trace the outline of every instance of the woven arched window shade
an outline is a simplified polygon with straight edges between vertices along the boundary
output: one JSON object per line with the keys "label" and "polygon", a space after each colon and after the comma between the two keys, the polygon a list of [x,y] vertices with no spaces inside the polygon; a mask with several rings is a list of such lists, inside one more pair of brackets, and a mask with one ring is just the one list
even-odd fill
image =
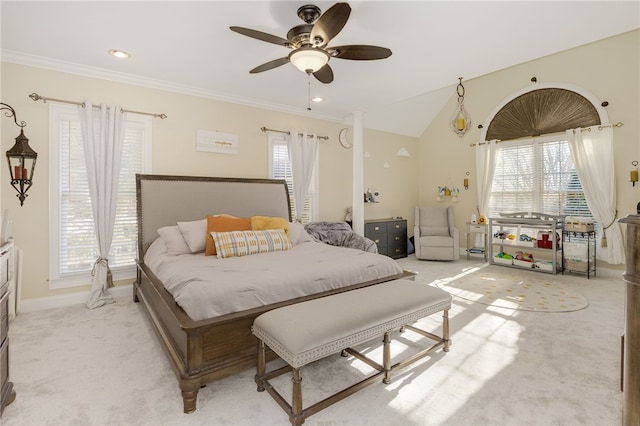
{"label": "woven arched window shade", "polygon": [[595,106],[588,99],[577,93],[566,89],[556,88],[544,88],[534,90],[523,94],[510,101],[496,113],[488,127],[485,140],[510,140],[547,134],[563,132],[568,129],[602,124]]}

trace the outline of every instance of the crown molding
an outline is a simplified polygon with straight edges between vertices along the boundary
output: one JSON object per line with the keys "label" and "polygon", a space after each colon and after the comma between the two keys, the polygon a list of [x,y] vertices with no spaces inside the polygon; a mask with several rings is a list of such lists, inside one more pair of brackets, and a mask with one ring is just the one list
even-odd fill
{"label": "crown molding", "polygon": [[285,105],[266,102],[249,98],[236,96],[230,94],[172,82],[90,66],[44,57],[8,50],[0,50],[0,61],[11,63],[94,78],[176,93],[242,105],[247,106],[334,122],[343,122],[344,118],[328,114],[316,113]]}

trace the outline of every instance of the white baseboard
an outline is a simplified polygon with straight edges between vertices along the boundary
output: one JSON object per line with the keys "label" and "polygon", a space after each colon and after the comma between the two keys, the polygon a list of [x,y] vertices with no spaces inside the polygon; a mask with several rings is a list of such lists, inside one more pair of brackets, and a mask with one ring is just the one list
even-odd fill
{"label": "white baseboard", "polygon": [[[38,298],[22,300],[20,304],[20,308],[17,314],[22,313],[31,312],[80,304],[84,304],[88,299],[90,291],[64,295]],[[133,297],[132,293],[133,291],[132,284],[125,285],[109,288],[109,292],[114,298],[127,297]]]}

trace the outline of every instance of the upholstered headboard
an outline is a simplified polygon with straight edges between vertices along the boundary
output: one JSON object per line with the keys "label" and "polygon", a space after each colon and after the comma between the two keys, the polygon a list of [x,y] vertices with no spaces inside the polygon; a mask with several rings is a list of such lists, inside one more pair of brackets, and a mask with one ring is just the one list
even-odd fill
{"label": "upholstered headboard", "polygon": [[157,230],[162,227],[174,225],[179,221],[189,221],[201,219],[214,214],[228,214],[240,217],[249,217],[257,215],[283,217],[291,220],[289,198],[286,181],[282,180],[239,178],[200,177],[182,176],[137,174],[136,179],[138,235],[138,255],[141,260],[147,248],[158,237]]}

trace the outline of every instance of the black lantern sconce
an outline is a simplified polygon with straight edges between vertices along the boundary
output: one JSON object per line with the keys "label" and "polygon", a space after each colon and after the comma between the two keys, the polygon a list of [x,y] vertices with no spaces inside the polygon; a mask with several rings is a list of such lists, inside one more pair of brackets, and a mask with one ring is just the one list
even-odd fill
{"label": "black lantern sconce", "polygon": [[6,152],[11,180],[11,184],[18,193],[16,196],[19,198],[21,207],[25,199],[28,195],[26,194],[30,187],[32,186],[37,154],[28,144],[28,139],[24,134],[24,129],[26,122],[22,121],[18,123],[15,111],[10,105],[4,103],[0,103],[0,111],[6,109],[5,116],[12,118],[18,127],[20,127],[20,134],[16,137],[14,146]]}

